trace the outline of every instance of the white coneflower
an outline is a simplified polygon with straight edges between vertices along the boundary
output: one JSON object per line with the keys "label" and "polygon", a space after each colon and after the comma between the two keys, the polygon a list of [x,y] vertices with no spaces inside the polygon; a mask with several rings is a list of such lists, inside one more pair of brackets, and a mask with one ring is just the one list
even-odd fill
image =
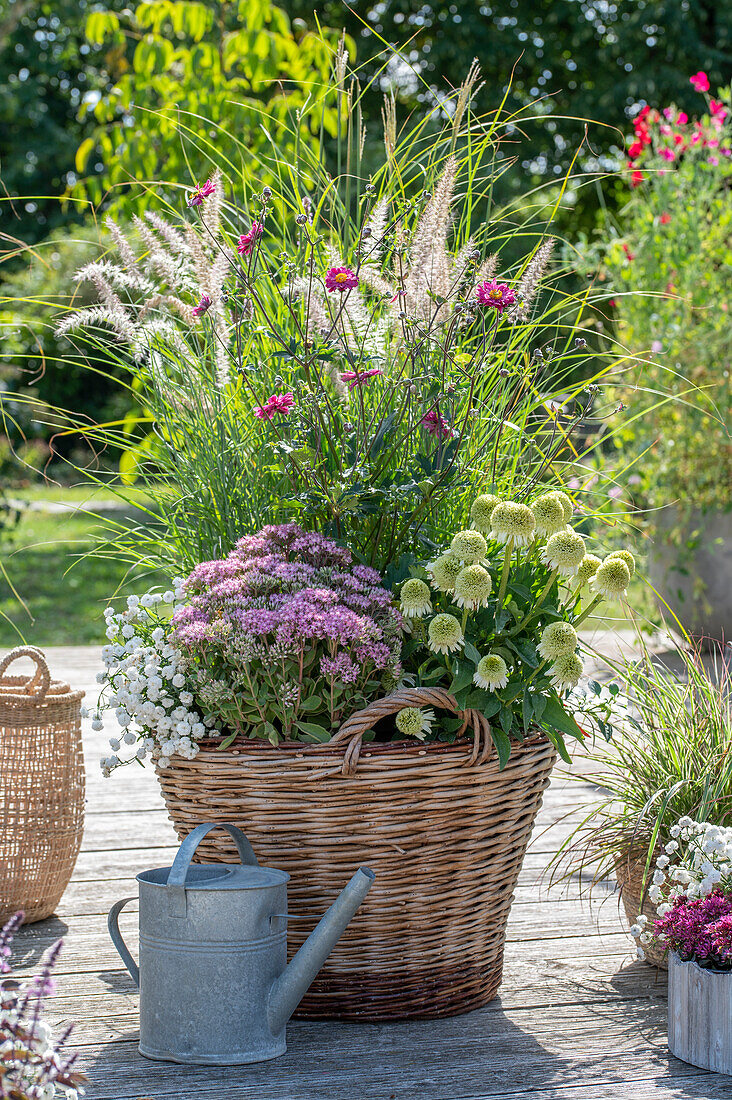
{"label": "white coneflower", "polygon": [[434,711],[430,708],[405,707],[396,714],[395,721],[396,727],[403,735],[423,740],[430,732],[435,719]]}
{"label": "white coneflower", "polygon": [[597,571],[601,564],[601,559],[593,554],[586,554],[578,566],[577,574],[577,578],[580,584],[584,584],[591,580]]}
{"label": "white coneflower", "polygon": [[628,549],[622,549],[620,550],[614,551],[607,555],[607,560],[616,558],[624,561],[628,568],[631,578],[633,577],[636,569],[636,563],[633,555]]}
{"label": "white coneflower", "polygon": [[480,564],[473,564],[464,568],[458,575],[455,581],[455,603],[462,608],[468,608],[473,610],[486,606],[492,590],[492,580],[490,574]]}
{"label": "white coneflower", "polygon": [[480,532],[475,530],[465,530],[459,532],[453,537],[450,547],[450,553],[463,562],[469,564],[479,563],[485,560],[487,555],[487,547],[486,540]]}
{"label": "white coneflower", "polygon": [[563,528],[566,524],[564,509],[560,500],[552,494],[545,494],[532,503],[530,507],[535,519],[537,533],[542,536],[550,536]]}
{"label": "white coneflower", "polygon": [[504,659],[499,654],[490,654],[481,658],[473,677],[473,681],[477,686],[486,690],[494,690],[505,687],[508,682],[508,667]]}
{"label": "white coneflower", "polygon": [[553,496],[560,501],[564,512],[564,516],[566,523],[571,520],[573,513],[573,505],[571,500],[567,494],[560,490],[553,490],[549,495]]}
{"label": "white coneflower", "polygon": [[576,686],[583,674],[583,664],[580,658],[574,653],[567,653],[556,658],[549,670],[551,682],[557,689],[562,690]]}
{"label": "white coneflower", "polygon": [[485,535],[489,534],[491,530],[491,515],[496,506],[500,503],[500,499],[496,496],[492,494],[484,494],[477,497],[473,503],[470,510],[470,515],[473,527],[480,532]]}
{"label": "white coneflower", "polygon": [[536,520],[533,512],[528,506],[512,502],[502,502],[494,510],[491,517],[491,533],[496,540],[506,544],[510,539],[514,546],[525,546],[531,541],[536,529]]}
{"label": "white coneflower", "polygon": [[444,653],[450,653],[461,648],[464,643],[464,637],[460,623],[456,617],[447,613],[441,613],[431,620],[428,629],[428,641],[429,647],[433,652]]}
{"label": "white coneflower", "polygon": [[542,633],[541,639],[537,649],[542,658],[552,661],[561,656],[574,652],[578,642],[578,638],[575,628],[570,624],[562,621],[558,621],[548,625]]}
{"label": "white coneflower", "polygon": [[432,611],[430,587],[422,580],[418,578],[410,578],[402,585],[400,595],[400,607],[402,614],[409,618],[420,618]]}
{"label": "white coneflower", "polygon": [[626,562],[619,558],[607,557],[595,573],[591,583],[595,592],[607,600],[621,599],[630,584],[631,576]]}
{"label": "white coneflower", "polygon": [[554,533],[546,543],[541,556],[544,562],[564,576],[573,576],[577,574],[579,566],[585,556],[585,544],[583,538],[573,530],[569,529]]}
{"label": "white coneflower", "polygon": [[453,592],[455,580],[464,567],[462,561],[452,553],[444,553],[426,567],[431,577],[433,585],[441,592]]}

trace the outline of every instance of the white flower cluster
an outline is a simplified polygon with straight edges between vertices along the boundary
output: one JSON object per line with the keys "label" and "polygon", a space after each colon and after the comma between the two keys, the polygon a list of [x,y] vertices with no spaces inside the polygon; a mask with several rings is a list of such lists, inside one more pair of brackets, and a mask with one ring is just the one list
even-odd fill
{"label": "white flower cluster", "polygon": [[[732,829],[694,820],[684,815],[670,830],[671,839],[665,846],[663,853],[657,858],[651,884],[648,889],[649,900],[656,906],[660,918],[669,912],[675,899],[683,896],[690,899],[707,897],[718,885],[726,891],[732,891]],[[642,945],[648,943],[652,937],[644,930],[648,919],[642,915],[629,931]],[[643,958],[642,946],[638,947],[638,957]]]}
{"label": "white flower cluster", "polygon": [[[19,1000],[16,990],[6,995],[0,986],[0,1062],[11,1079],[7,1081],[9,1087],[22,1085],[22,1095],[35,1100],[78,1100],[84,1091],[58,1084],[52,1079],[60,1068],[59,1058],[54,1046],[52,1029],[44,1020],[19,1011]],[[9,1038],[2,1041],[2,1036],[12,1035],[18,1025],[22,1026],[24,1038]],[[13,1091],[6,1095],[13,1096],[17,1094]],[[0,1079],[0,1089],[3,1083]]]}
{"label": "white flower cluster", "polygon": [[[109,744],[114,754],[101,760],[102,773],[107,777],[116,767],[136,760],[142,762],[149,756],[161,767],[166,767],[175,753],[191,760],[199,752],[197,743],[203,736],[220,734],[211,716],[202,716],[194,706],[195,677],[189,674],[184,654],[169,642],[169,612],[185,600],[181,579],[177,579],[171,591],[127,597],[127,610],[117,614],[110,607],[105,610],[109,643],[103,647],[102,655],[106,671],[99,674],[96,680],[105,685],[91,726],[97,731],[103,728],[103,711],[113,709],[121,731],[120,736],[111,738]],[[134,755],[123,761],[118,754],[123,744],[137,747]]]}
{"label": "white flower cluster", "polygon": [[659,915],[663,916],[671,907],[671,903],[677,897],[700,898],[708,895],[720,884],[727,889],[732,888],[732,828],[721,827],[707,822],[698,822],[688,817],[683,817],[670,830],[671,839],[657,860],[649,895],[650,900],[658,906]]}

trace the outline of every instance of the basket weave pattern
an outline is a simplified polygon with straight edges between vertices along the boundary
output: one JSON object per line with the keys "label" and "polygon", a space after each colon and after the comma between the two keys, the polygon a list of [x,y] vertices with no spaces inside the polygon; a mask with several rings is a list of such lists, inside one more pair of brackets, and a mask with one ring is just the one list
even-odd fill
{"label": "basket weave pattern", "polygon": [[[246,833],[261,863],[290,872],[288,950],[293,955],[359,864],[367,864],[377,875],[371,891],[298,1009],[299,1016],[373,1020],[450,1015],[480,1006],[494,997],[500,984],[506,924],[519,871],[556,755],[552,744],[540,734],[513,747],[509,763],[501,772],[490,741],[488,721],[476,712],[464,712],[465,728],[474,736],[454,744],[407,742],[362,742],[363,734],[379,719],[407,705],[436,705],[457,712],[453,698],[440,689],[409,689],[380,700],[350,718],[327,746],[272,746],[260,741],[241,740],[224,752],[204,743],[194,760],[179,759],[158,773],[169,813],[181,838],[203,820],[236,822]],[[236,850],[218,830],[203,840],[197,855],[201,861],[236,861]]]}
{"label": "basket weave pattern", "polygon": [[[644,889],[643,882],[647,851],[619,854],[615,864],[616,877],[627,919],[631,926],[635,924],[640,913],[647,915],[649,928],[657,918],[657,908],[648,897],[648,887],[653,877],[649,873]],[[664,970],[668,970],[668,952],[655,943],[643,945],[646,963]]]}
{"label": "basket weave pattern", "polygon": [[[82,691],[72,691],[66,682],[52,680],[44,655],[34,647],[18,647],[0,661],[0,925],[17,910],[25,911],[25,924],[44,919],[54,912],[73,871],[82,839],[85,789],[80,715]],[[6,676],[7,667],[19,657],[29,657],[36,665],[35,673],[25,676]]]}

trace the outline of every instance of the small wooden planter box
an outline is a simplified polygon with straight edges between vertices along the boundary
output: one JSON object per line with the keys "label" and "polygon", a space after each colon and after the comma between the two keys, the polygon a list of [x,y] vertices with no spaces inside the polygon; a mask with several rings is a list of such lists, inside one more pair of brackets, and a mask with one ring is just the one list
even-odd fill
{"label": "small wooden planter box", "polygon": [[694,962],[682,962],[676,954],[669,952],[668,1022],[668,1042],[670,1053],[692,1065],[732,1076],[732,972],[722,973],[703,969]]}

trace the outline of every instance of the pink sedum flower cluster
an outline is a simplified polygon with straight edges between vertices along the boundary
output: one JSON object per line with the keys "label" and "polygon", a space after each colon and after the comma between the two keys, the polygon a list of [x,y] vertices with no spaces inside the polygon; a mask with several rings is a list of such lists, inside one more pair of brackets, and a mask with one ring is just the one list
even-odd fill
{"label": "pink sedum flower cluster", "polygon": [[351,553],[323,535],[304,532],[297,524],[266,527],[256,535],[241,539],[227,558],[199,564],[184,582],[186,602],[172,617],[172,643],[180,648],[197,672],[197,699],[229,733],[278,740],[327,741],[345,716],[380,695],[399,679],[402,620],[376,570],[354,563]]}

